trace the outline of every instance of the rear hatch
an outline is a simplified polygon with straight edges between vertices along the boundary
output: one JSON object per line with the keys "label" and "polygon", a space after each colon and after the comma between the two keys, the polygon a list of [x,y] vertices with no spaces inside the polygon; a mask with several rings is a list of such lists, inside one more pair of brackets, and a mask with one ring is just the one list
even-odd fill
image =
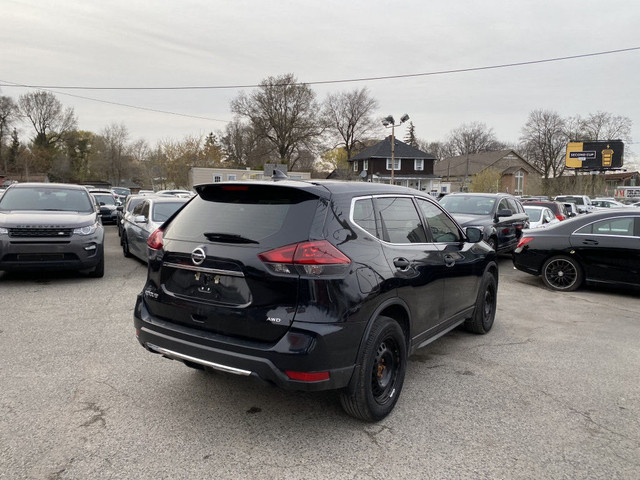
{"label": "rear hatch", "polygon": [[294,270],[275,272],[259,258],[260,254],[289,245],[309,240],[311,230],[324,219],[315,218],[325,209],[319,209],[320,199],[317,192],[275,184],[216,184],[196,187],[198,194],[164,229],[162,253],[149,259],[149,278],[145,291],[145,302],[152,315],[172,322],[218,334],[255,341],[274,342],[284,335],[293,321],[298,303],[299,277]]}

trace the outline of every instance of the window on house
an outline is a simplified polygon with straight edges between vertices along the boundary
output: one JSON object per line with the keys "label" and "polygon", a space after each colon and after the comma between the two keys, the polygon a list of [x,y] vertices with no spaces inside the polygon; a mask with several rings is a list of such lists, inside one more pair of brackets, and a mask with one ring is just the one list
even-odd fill
{"label": "window on house", "polygon": [[414,162],[414,170],[417,171],[423,171],[424,169],[424,160],[422,159],[415,159]]}
{"label": "window on house", "polygon": [[[393,170],[400,170],[401,167],[401,163],[400,159],[396,159],[398,158],[394,159],[394,165]],[[386,169],[390,171],[391,169],[392,171],[391,162],[391,158],[387,158],[386,161]]]}
{"label": "window on house", "polygon": [[214,175],[213,178],[214,183],[217,183],[222,181],[222,179],[221,175]]}
{"label": "window on house", "polygon": [[524,172],[520,170],[515,173],[515,182],[516,182],[514,195],[521,195],[523,194]]}
{"label": "window on house", "polygon": [[358,161],[354,161],[353,164],[353,170],[354,172],[358,172]]}
{"label": "window on house", "polygon": [[363,170],[368,171],[368,160],[363,160]]}
{"label": "window on house", "polygon": [[235,181],[237,178],[236,174],[228,174],[227,177],[228,180],[231,181]]}

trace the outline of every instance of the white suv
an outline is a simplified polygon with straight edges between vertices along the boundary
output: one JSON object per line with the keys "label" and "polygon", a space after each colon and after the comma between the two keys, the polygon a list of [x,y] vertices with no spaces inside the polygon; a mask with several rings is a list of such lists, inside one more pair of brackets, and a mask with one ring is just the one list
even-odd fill
{"label": "white suv", "polygon": [[593,206],[589,197],[585,195],[563,195],[561,196],[557,196],[553,199],[562,203],[573,203],[577,206],[578,213],[590,213],[596,210],[594,206]]}

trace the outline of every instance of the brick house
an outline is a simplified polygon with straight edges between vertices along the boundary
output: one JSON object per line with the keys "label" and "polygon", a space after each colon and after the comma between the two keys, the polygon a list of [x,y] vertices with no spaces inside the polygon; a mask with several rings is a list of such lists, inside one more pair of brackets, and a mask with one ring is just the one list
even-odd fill
{"label": "brick house", "polygon": [[442,178],[442,181],[450,183],[452,191],[468,191],[473,176],[489,168],[499,172],[501,176],[497,191],[511,193],[515,195],[522,195],[528,193],[527,187],[531,180],[540,178],[540,172],[522,157],[513,150],[500,150],[445,158],[437,162],[434,167],[434,173]]}

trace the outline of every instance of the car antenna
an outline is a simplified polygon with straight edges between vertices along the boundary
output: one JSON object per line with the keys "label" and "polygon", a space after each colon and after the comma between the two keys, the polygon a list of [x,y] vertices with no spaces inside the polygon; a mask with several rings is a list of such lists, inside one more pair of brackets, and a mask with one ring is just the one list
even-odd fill
{"label": "car antenna", "polygon": [[279,181],[288,179],[288,177],[285,173],[280,170],[276,169],[274,169],[272,176],[273,181]]}

